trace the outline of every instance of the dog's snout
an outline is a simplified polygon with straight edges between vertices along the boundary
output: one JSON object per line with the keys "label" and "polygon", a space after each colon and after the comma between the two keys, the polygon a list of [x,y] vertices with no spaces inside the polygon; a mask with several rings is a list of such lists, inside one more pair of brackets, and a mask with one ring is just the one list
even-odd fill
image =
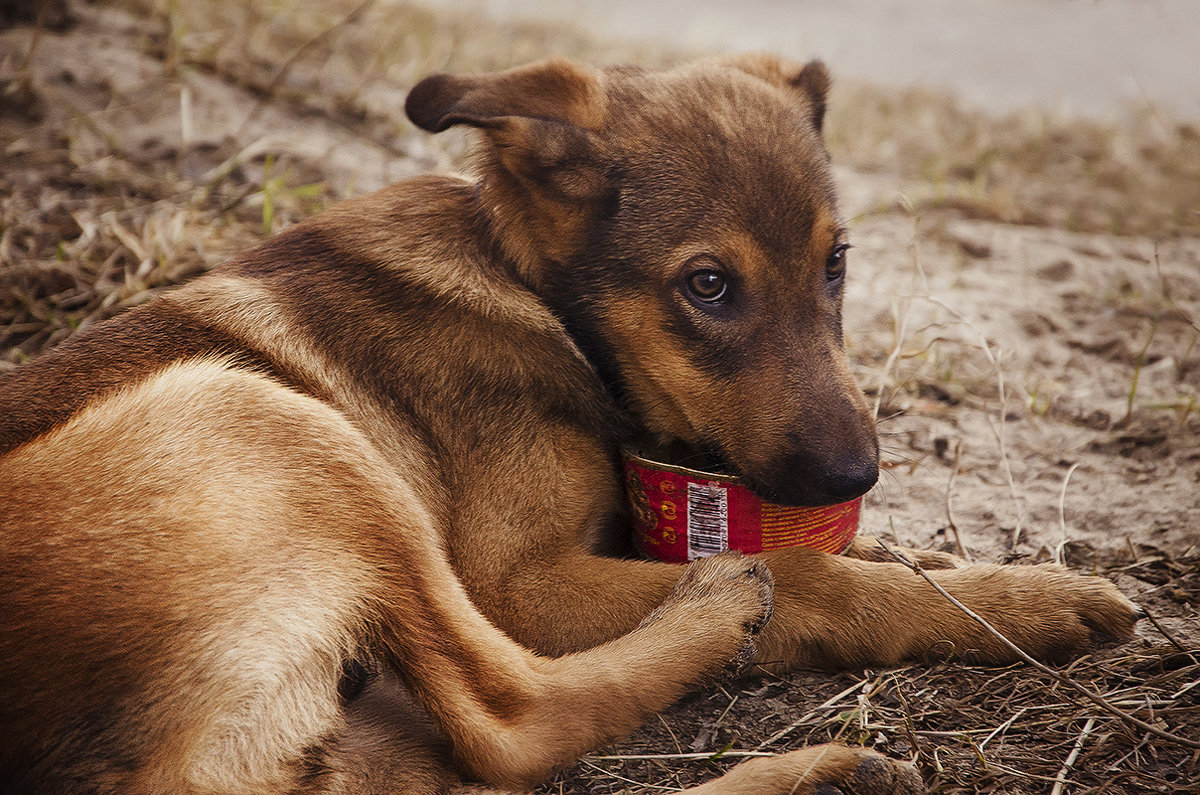
{"label": "dog's snout", "polygon": [[764,457],[745,473],[756,490],[768,501],[795,506],[820,506],[845,502],[863,495],[875,485],[879,476],[879,448],[873,425],[863,412],[850,411],[843,414],[840,422],[834,421],[804,425],[800,423],[784,442],[776,447],[774,455]]}

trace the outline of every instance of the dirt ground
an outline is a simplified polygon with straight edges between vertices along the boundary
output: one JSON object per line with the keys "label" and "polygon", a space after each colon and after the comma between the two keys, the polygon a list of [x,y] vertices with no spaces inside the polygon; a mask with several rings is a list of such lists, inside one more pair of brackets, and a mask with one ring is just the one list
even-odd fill
{"label": "dirt ground", "polygon": [[[1200,737],[1200,129],[1148,110],[1115,125],[1053,118],[1030,111],[989,118],[933,91],[885,89],[839,81],[831,100],[829,138],[853,245],[845,330],[859,380],[878,410],[887,471],[865,503],[863,530],[905,545],[963,551],[974,559],[1022,564],[1052,560],[1109,577],[1151,612],[1136,641],[1078,661],[1063,672],[1115,707],[1172,734]],[[483,25],[477,19],[395,3],[116,0],[106,4],[76,4],[56,28],[21,22],[0,30],[0,374],[85,327],[203,270],[328,203],[419,172],[464,169],[467,135],[422,135],[403,119],[402,100],[415,79],[430,71],[498,68],[554,53],[594,62],[667,63],[686,54],[591,38],[567,26]],[[618,746],[588,758],[543,789],[547,792],[671,791],[743,757],[836,738],[915,760],[934,790],[949,792],[1200,792],[1200,752],[1137,727],[1033,668],[983,669],[937,660],[909,669],[759,677],[700,692]]]}

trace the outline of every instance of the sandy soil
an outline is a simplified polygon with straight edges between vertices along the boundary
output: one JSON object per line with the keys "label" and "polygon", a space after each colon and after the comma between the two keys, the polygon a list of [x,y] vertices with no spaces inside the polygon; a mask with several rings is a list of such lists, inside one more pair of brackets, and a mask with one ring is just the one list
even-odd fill
{"label": "sandy soil", "polygon": [[[1194,353],[1196,302],[1200,297],[1200,240],[1159,241],[956,219],[867,215],[854,224],[856,278],[848,295],[847,333],[863,369],[859,379],[868,390],[883,385],[881,418],[898,409],[903,414],[880,424],[897,468],[875,493],[865,524],[878,530],[895,524],[900,539],[923,546],[942,540],[948,520],[944,506],[947,493],[963,543],[993,558],[1017,552],[1043,558],[1061,543],[1111,554],[1130,554],[1132,544],[1147,544],[1178,555],[1195,552],[1200,524],[1200,439],[1191,400],[1200,382]],[[842,184],[854,189],[857,177],[847,172]],[[885,356],[898,350],[889,368]],[[897,326],[907,332],[897,343]]]}
{"label": "sandy soil", "polygon": [[[1099,155],[1077,149],[1079,130],[964,117],[944,100],[913,95],[897,110],[889,93],[844,86],[835,96],[830,138],[853,245],[845,330],[861,383],[878,407],[888,472],[866,501],[863,529],[914,547],[962,548],[977,560],[1029,562],[1056,559],[1110,576],[1153,611],[1183,648],[1200,649],[1200,274],[1200,196],[1188,173],[1200,136],[1189,124],[1158,123],[1150,140],[1104,131]],[[169,284],[197,273],[323,204],[416,173],[460,168],[466,137],[420,135],[401,119],[403,94],[420,74],[442,68],[491,68],[559,51],[596,61],[668,58],[630,45],[600,44],[570,29],[486,26],[403,6],[332,3],[291,17],[218,2],[190,5],[184,18],[151,4],[134,14],[108,7],[77,6],[75,25],[59,31],[0,29],[0,371]],[[846,736],[846,713],[872,694],[904,690],[913,704],[942,691],[925,724],[934,738],[984,731],[951,709],[999,681],[992,673],[946,667],[897,675],[874,672],[753,682],[699,694],[621,747],[623,759],[587,761],[547,791],[612,791],[633,784],[673,786],[703,775],[710,763],[629,760],[630,753],[716,752],[727,745],[748,749],[840,692],[788,741]],[[918,758],[931,779],[970,791],[1046,791],[1045,727],[986,754],[967,744],[948,747],[862,721],[856,740]],[[1108,791],[1172,791],[1200,779],[1195,759],[1165,750],[1150,763],[1144,741],[1119,762],[1135,769]],[[1163,636],[1147,624],[1139,641],[1087,665],[1112,667],[1164,644]],[[1172,680],[1158,711],[1173,707],[1195,719],[1199,689]],[[981,151],[933,135],[911,119],[952,120]],[[1018,132],[1051,152],[1047,160],[1024,164],[1006,154]],[[1080,727],[1065,720],[1053,752],[1060,761]],[[1004,721],[1006,702],[979,707],[980,720]],[[1030,773],[1002,773],[1025,748]],[[1112,758],[1079,779],[1099,787]],[[920,157],[891,157],[904,146],[925,146]],[[1197,657],[1176,667],[1196,679]],[[857,114],[867,107],[886,108],[865,122]],[[1019,682],[1054,689],[1029,672]],[[1116,177],[1102,165],[1129,163]],[[1140,234],[1115,234],[1125,220]],[[1111,214],[1087,214],[1105,201]]]}

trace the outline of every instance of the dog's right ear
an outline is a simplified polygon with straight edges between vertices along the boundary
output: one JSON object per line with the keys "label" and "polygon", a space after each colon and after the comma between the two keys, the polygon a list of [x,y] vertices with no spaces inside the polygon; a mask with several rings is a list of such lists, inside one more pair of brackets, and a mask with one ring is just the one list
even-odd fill
{"label": "dog's right ear", "polygon": [[812,60],[802,65],[771,55],[761,54],[740,54],[720,59],[720,62],[754,75],[774,84],[797,91],[808,105],[811,122],[816,132],[822,134],[826,108],[826,100],[830,85],[830,76],[825,64],[819,60]]}
{"label": "dog's right ear", "polygon": [[591,198],[603,187],[596,167],[599,143],[594,133],[603,125],[605,104],[597,72],[557,59],[495,73],[465,76],[439,74],[422,79],[408,95],[404,109],[411,120],[426,131],[439,132],[459,123],[482,129],[490,141],[502,167],[523,181],[568,199]]}

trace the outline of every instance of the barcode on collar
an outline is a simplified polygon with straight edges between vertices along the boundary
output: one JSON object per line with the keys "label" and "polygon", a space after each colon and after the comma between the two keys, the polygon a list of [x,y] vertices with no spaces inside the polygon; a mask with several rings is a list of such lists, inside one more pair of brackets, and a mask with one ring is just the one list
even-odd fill
{"label": "barcode on collar", "polygon": [[688,559],[692,560],[697,558],[711,556],[728,549],[729,522],[728,513],[728,496],[725,488],[716,484],[687,483],[687,529]]}

